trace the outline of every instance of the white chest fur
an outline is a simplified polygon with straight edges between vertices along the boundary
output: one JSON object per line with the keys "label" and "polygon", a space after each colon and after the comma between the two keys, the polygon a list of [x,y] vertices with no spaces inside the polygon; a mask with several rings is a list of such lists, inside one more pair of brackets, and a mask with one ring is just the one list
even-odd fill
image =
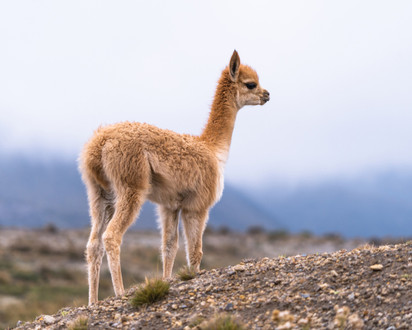
{"label": "white chest fur", "polygon": [[223,149],[216,154],[216,155],[218,162],[218,175],[217,179],[216,196],[215,202],[218,202],[221,198],[223,193],[224,187],[224,169],[228,156],[228,151],[227,149]]}

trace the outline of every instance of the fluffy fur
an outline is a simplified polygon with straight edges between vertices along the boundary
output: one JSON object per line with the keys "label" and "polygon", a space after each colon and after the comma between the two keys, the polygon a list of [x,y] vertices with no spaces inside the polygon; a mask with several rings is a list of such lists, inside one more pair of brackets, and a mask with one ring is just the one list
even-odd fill
{"label": "fluffy fur", "polygon": [[185,235],[188,264],[198,271],[202,257],[202,238],[210,209],[221,197],[223,189],[223,171],[228,154],[237,113],[244,105],[262,105],[269,100],[269,93],[260,86],[256,72],[248,66],[241,65],[238,54],[235,50],[228,67],[223,71],[218,83],[208,122],[200,136],[183,135],[146,124],[130,122],[125,122],[99,128],[85,145],[80,158],[80,169],[87,189],[92,226],[86,251],[88,267],[89,295],[89,304],[97,302],[100,269],[103,255],[106,250],[115,293],[121,296],[124,292],[120,263],[120,248],[123,235],[137,216],[143,203],[147,199],[157,204],[162,233],[163,278],[170,278],[178,246],[178,221],[181,216]]}

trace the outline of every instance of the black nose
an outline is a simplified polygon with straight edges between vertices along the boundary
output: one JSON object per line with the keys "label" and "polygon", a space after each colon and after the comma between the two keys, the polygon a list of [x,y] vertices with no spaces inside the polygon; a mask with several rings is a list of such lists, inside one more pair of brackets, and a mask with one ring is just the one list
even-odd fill
{"label": "black nose", "polygon": [[270,99],[270,93],[266,90],[264,90],[263,93],[263,100],[265,103],[269,101]]}

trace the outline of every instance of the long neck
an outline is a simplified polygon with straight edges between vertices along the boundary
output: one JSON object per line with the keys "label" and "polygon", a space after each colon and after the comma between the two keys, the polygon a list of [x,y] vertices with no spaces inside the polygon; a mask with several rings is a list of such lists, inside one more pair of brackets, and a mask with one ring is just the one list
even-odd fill
{"label": "long neck", "polygon": [[200,137],[204,141],[212,148],[218,152],[227,153],[230,146],[237,112],[239,110],[236,104],[235,95],[235,87],[229,77],[229,73],[226,68],[223,72],[218,84],[208,121]]}

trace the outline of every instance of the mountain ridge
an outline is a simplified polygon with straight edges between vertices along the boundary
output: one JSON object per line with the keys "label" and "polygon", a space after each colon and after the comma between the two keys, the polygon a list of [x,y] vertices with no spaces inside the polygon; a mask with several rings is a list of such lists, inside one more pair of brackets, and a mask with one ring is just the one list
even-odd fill
{"label": "mountain ridge", "polygon": [[[3,159],[0,162],[0,225],[9,226],[43,227],[48,224],[53,224],[61,228],[82,227],[89,226],[89,219],[86,192],[77,169],[77,164],[73,161],[56,160],[43,162],[39,161],[33,161],[23,157]],[[251,199],[230,184],[226,182],[223,197],[210,212],[209,225],[216,227],[226,227],[233,230],[244,231],[249,227],[255,225],[273,229],[281,227],[272,216]],[[154,204],[147,202],[143,206],[137,221],[131,226],[135,229],[157,229],[156,213]]]}

